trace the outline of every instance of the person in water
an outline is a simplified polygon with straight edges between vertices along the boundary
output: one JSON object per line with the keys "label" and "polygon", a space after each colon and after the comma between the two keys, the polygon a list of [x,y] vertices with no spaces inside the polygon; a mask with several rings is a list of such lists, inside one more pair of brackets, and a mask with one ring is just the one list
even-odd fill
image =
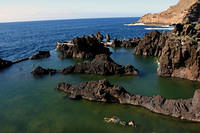
{"label": "person in water", "polygon": [[135,123],[133,122],[135,121],[128,121],[130,122],[122,121],[120,120],[119,117],[114,116],[110,118],[106,118],[105,116],[104,120],[108,123],[110,123],[110,122],[115,124],[119,124],[125,126],[129,126],[136,127]]}

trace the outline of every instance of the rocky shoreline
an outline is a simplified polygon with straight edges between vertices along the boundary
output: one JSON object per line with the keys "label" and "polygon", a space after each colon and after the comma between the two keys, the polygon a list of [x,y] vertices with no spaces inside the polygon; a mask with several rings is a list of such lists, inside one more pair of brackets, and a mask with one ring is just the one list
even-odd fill
{"label": "rocky shoreline", "polygon": [[92,81],[84,83],[78,84],[59,83],[56,88],[58,90],[66,93],[69,98],[76,99],[85,99],[91,101],[103,102],[107,103],[111,103],[128,104],[136,106],[140,106],[145,108],[153,112],[173,117],[179,118],[185,120],[196,122],[200,122],[200,90],[196,90],[194,94],[193,98],[188,99],[184,100],[180,99],[179,100],[167,99],[160,96],[156,96],[150,97],[140,95],[136,95],[128,93],[123,87],[110,84],[108,80],[101,80],[99,81]]}
{"label": "rocky shoreline", "polygon": [[145,35],[145,36],[134,49],[133,54],[137,55],[150,56],[154,56],[159,57],[159,66],[157,71],[159,76],[168,77],[174,77],[187,79],[196,81],[200,81],[200,24],[178,24],[174,26],[174,30],[172,32],[168,33],[165,32],[161,33],[157,31],[154,31],[150,33]]}

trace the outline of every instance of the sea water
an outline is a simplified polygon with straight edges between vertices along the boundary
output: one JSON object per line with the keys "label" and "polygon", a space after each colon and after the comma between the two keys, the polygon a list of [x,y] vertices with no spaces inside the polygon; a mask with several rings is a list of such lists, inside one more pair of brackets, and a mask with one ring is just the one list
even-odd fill
{"label": "sea water", "polygon": [[[124,24],[130,23],[135,21],[139,18],[109,18],[105,19],[90,19],[70,20],[50,21],[32,22],[4,23],[0,24],[0,58],[11,60],[15,60],[32,55],[39,50],[51,50],[51,55],[49,58],[40,60],[31,60],[20,63],[0,71],[0,133],[94,133],[113,133],[130,133],[134,132],[139,133],[196,133],[200,132],[200,124],[184,121],[174,118],[153,113],[143,108],[129,105],[109,104],[96,102],[92,102],[84,100],[71,100],[63,93],[54,89],[59,82],[66,82],[76,84],[93,80],[107,79],[113,84],[122,85],[128,92],[136,94],[140,94],[148,96],[160,95],[167,98],[176,99],[180,98],[184,99],[192,97],[195,90],[200,88],[200,83],[176,78],[162,78],[157,76],[157,58],[151,57],[136,56],[132,54],[133,49],[127,49],[121,48],[117,49],[109,48],[112,52],[111,58],[118,63],[122,65],[132,64],[140,71],[140,76],[100,76],[84,74],[72,74],[66,75],[58,74],[51,76],[45,76],[41,78],[35,78],[29,73],[38,66],[49,68],[59,69],[83,61],[76,59],[62,59],[58,58],[58,54],[55,50],[55,43],[58,41],[65,41],[70,40],[74,37],[100,32],[104,34],[109,33],[112,37],[126,39],[138,36],[143,37],[145,33],[150,32],[149,30],[144,30],[150,26],[125,26]],[[124,127],[119,125],[109,124],[104,122],[104,117],[111,117],[115,115],[119,117],[123,120],[134,120],[138,128]]]}

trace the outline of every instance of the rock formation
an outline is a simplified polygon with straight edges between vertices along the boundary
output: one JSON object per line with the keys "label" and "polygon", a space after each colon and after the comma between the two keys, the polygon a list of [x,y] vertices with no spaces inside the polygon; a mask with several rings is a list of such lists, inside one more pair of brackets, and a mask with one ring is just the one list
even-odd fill
{"label": "rock formation", "polygon": [[114,39],[111,46],[115,48],[121,47],[124,48],[132,48],[137,46],[140,41],[140,38],[136,37],[138,38],[134,38],[134,41],[133,39],[125,40],[119,40],[116,38],[114,38]]}
{"label": "rock formation", "polygon": [[160,57],[159,61],[160,63],[158,70],[158,75],[168,77],[174,77],[183,78],[191,80],[200,81],[200,28],[200,24],[177,24],[174,26],[174,30],[170,33],[159,33],[158,31],[154,31],[149,34],[146,34],[144,38],[139,42],[138,46],[135,48],[133,53],[137,55],[154,56]]}
{"label": "rock formation", "polygon": [[[138,70],[133,67],[132,65],[122,66],[118,64],[115,63],[109,56],[104,54],[99,54],[101,55],[97,55],[91,62],[87,61],[81,62],[83,63],[78,63],[72,67],[69,67],[65,69],[61,70],[61,72],[66,73],[71,72],[76,73],[85,73],[89,74],[106,75],[116,75],[114,74],[121,75],[137,75],[139,74]],[[74,69],[73,70],[73,71],[70,70]],[[66,71],[67,69],[67,72]]]}
{"label": "rock formation", "polygon": [[0,69],[3,69],[12,65],[13,63],[10,61],[4,60],[0,58]]}
{"label": "rock formation", "polygon": [[150,13],[143,16],[137,23],[142,23],[152,25],[170,25],[180,23],[185,23],[198,22],[200,19],[200,1],[198,0],[179,0],[179,1],[175,6],[171,6],[170,8],[165,11],[161,12],[162,13],[150,14]]}
{"label": "rock formation", "polygon": [[100,42],[102,42],[104,38],[104,36],[99,32],[97,32],[96,35],[97,40]]}
{"label": "rock formation", "polygon": [[93,58],[97,55],[99,54],[103,54],[110,55],[111,53],[109,49],[105,47],[104,46],[101,42],[97,41],[99,40],[93,36],[89,35],[91,36],[84,36],[80,38],[74,38],[72,41],[72,45],[68,45],[65,43],[57,43],[56,48],[58,52],[59,50],[59,57],[64,58]]}
{"label": "rock formation", "polygon": [[191,121],[200,122],[200,90],[196,90],[193,98],[185,100],[179,99],[181,100],[166,99],[160,96],[156,96],[150,97],[140,95],[136,95],[128,93],[123,87],[119,86],[111,85],[108,80],[101,80],[99,81],[92,81],[75,85],[70,84],[66,83],[59,83],[56,88],[61,91],[67,93],[69,98],[76,99],[84,99],[92,101],[104,102],[108,103],[112,103],[129,104],[137,106],[141,106],[150,110],[153,112],[178,118]]}
{"label": "rock formation", "polygon": [[60,70],[46,69],[39,67],[35,69],[32,73],[35,76],[39,76],[46,75],[50,73],[50,74],[55,72],[59,72],[64,74],[75,73],[84,73],[88,74],[105,75],[138,75],[139,73],[137,69],[136,69],[131,65],[122,66],[115,63],[109,56],[104,54],[99,54],[101,55],[97,55],[91,62],[89,61],[85,61],[81,63],[78,63],[73,66],[70,66],[66,68]]}
{"label": "rock formation", "polygon": [[161,56],[162,50],[163,46],[164,48],[165,42],[168,37],[166,32],[161,33],[157,31],[154,31],[148,34],[146,34],[144,38],[140,40],[139,44],[136,46],[133,53],[136,55],[153,56]]}
{"label": "rock formation", "polygon": [[28,58],[24,58],[13,62],[11,61],[4,60],[0,58],[0,69],[6,68],[14,64],[20,63],[21,62],[26,61],[30,59],[31,60],[39,59],[46,58],[50,56],[50,52],[48,51],[39,51],[38,53]]}
{"label": "rock formation", "polygon": [[45,75],[52,75],[56,73],[57,71],[53,69],[45,69],[39,66],[35,69],[35,70],[31,72],[33,75],[33,76],[38,77]]}
{"label": "rock formation", "polygon": [[109,42],[110,42],[110,35],[108,34],[106,34],[106,41]]}
{"label": "rock formation", "polygon": [[48,51],[39,51],[38,53],[30,57],[31,60],[39,59],[48,58],[50,56],[50,52]]}
{"label": "rock formation", "polygon": [[200,24],[190,24],[186,25],[181,24],[177,25],[176,25],[174,30],[169,36],[162,50],[162,54],[159,60],[160,61],[160,65],[158,69],[158,75],[162,76],[183,78],[191,80],[200,81],[200,30]]}

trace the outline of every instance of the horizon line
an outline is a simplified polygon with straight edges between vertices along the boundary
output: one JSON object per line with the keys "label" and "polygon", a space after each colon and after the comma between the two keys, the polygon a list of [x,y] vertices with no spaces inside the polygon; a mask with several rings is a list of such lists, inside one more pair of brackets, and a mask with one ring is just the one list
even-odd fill
{"label": "horizon line", "polygon": [[31,22],[36,22],[51,21],[59,21],[60,19],[60,21],[64,20],[62,21],[67,20],[77,20],[82,19],[80,20],[87,19],[101,19],[116,18],[139,18],[142,16],[126,16],[128,17],[123,16],[121,17],[87,17],[83,18],[85,17],[77,18],[70,18],[66,19],[68,18],[64,19],[66,18],[61,19],[63,18],[59,19],[45,19],[31,20],[24,20],[14,21],[10,21],[0,22],[0,24],[9,23],[16,23]]}

